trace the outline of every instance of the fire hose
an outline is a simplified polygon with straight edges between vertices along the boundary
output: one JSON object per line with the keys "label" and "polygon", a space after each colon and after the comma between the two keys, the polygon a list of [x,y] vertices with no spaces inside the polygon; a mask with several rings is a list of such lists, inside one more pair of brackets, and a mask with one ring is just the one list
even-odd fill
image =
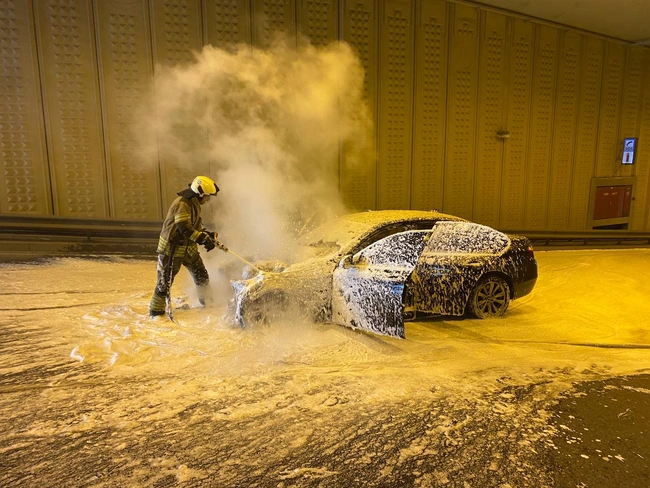
{"label": "fire hose", "polygon": [[214,241],[216,246],[217,247],[223,251],[231,254],[243,262],[250,266],[258,272],[262,271],[256,266],[244,258],[227,247],[222,243],[219,241],[215,239]]}

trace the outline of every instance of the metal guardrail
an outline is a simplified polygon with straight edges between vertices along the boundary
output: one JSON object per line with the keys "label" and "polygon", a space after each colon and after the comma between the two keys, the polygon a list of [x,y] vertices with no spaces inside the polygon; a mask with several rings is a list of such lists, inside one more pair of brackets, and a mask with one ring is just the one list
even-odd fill
{"label": "metal guardrail", "polygon": [[534,248],[610,248],[615,247],[622,248],[645,247],[650,247],[650,232],[633,232],[625,230],[605,230],[576,232],[564,231],[513,231],[507,230],[506,233],[524,235],[530,239]]}
{"label": "metal guardrail", "polygon": [[42,257],[85,257],[109,255],[134,256],[141,258],[154,258],[162,221],[120,221],[104,219],[82,219],[59,217],[34,217],[0,216],[0,262],[32,259]]}
{"label": "metal guardrail", "polygon": [[[22,241],[39,242],[61,242],[69,247],[82,244],[88,249],[95,247],[110,246],[114,247],[120,243],[126,248],[151,242],[157,242],[162,223],[161,221],[123,221],[104,219],[82,219],[66,217],[0,215],[0,244]],[[548,231],[504,230],[509,234],[527,235],[536,249],[545,248],[613,248],[650,247],[650,232],[633,232],[625,230],[602,230],[575,232],[567,231]]]}
{"label": "metal guardrail", "polygon": [[57,236],[84,237],[88,239],[99,238],[132,239],[142,239],[153,238],[157,239],[162,225],[162,221],[120,221],[105,219],[83,219],[60,217],[48,217],[0,216],[0,240],[9,236],[46,236],[50,237]]}
{"label": "metal guardrail", "polygon": [[86,218],[55,216],[38,216],[26,215],[0,214],[0,225],[16,223],[37,224],[85,225],[91,225],[95,224],[102,225],[111,225],[123,227],[127,227],[156,226],[160,225],[163,221],[135,220],[121,220],[101,218]]}

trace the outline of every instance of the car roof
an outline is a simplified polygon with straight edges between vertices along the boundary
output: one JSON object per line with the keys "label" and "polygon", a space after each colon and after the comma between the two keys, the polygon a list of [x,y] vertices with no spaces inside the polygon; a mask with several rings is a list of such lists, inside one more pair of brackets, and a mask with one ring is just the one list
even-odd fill
{"label": "car roof", "polygon": [[409,210],[373,210],[363,212],[353,213],[341,216],[339,219],[362,224],[366,224],[371,227],[379,224],[388,223],[396,223],[405,221],[428,220],[465,221],[465,219],[435,211]]}
{"label": "car roof", "polygon": [[310,246],[323,242],[335,243],[340,246],[344,246],[352,240],[362,238],[380,228],[387,226],[411,223],[421,221],[430,223],[437,220],[452,221],[466,221],[457,217],[432,211],[408,210],[378,210],[346,214],[326,222],[308,231],[300,237],[301,243]]}

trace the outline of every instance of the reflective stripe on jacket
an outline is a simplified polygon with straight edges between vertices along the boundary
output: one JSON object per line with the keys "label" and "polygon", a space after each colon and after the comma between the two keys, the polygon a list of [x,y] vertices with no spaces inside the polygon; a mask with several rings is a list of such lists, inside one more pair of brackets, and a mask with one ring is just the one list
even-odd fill
{"label": "reflective stripe on jacket", "polygon": [[[174,253],[175,257],[184,256],[187,251],[187,256],[192,256],[198,253],[198,247],[196,241],[199,237],[202,230],[201,207],[197,198],[187,198],[180,196],[174,200],[169,209],[161,230],[157,252],[160,254],[168,255],[170,250],[170,241],[174,240],[178,243]],[[188,240],[181,235],[178,228],[178,223],[184,223],[192,232]]]}

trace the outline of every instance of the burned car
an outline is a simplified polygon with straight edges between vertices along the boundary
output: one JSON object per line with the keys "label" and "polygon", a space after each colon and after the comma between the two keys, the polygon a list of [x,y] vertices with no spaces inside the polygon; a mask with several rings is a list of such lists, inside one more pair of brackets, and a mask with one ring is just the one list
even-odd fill
{"label": "burned car", "polygon": [[272,319],[290,309],[299,310],[314,320],[334,323],[376,333],[404,338],[404,321],[420,315],[463,315],[467,313],[479,318],[502,316],[512,301],[530,293],[537,279],[537,265],[530,241],[526,237],[505,234],[489,227],[437,212],[400,210],[396,211],[374,211],[345,215],[314,229],[299,239],[304,259],[289,266],[276,263],[271,271],[262,271],[247,279],[232,282],[235,295],[233,302],[236,319],[241,326]]}

